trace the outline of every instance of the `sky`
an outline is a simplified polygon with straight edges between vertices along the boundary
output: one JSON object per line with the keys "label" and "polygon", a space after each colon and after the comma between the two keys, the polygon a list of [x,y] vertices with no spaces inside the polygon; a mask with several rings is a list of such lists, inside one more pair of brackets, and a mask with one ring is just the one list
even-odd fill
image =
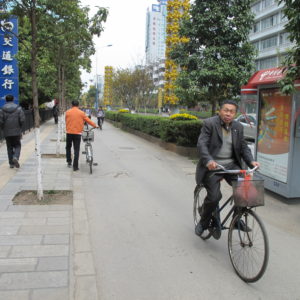
{"label": "sky", "polygon": [[[105,29],[99,38],[94,38],[95,46],[97,50],[96,55],[91,57],[92,63],[92,72],[89,74],[85,72],[82,73],[82,81],[88,83],[88,85],[92,84],[91,80],[96,79],[96,73],[103,75],[104,73],[104,66],[109,65],[115,68],[124,68],[131,67],[145,60],[145,43],[146,21],[146,16],[147,8],[156,3],[156,0],[81,0],[81,6],[89,6],[91,10],[91,14],[97,10],[96,6],[105,7],[109,9],[109,13],[107,21],[104,25]],[[113,45],[110,47],[105,47],[108,45]]]}

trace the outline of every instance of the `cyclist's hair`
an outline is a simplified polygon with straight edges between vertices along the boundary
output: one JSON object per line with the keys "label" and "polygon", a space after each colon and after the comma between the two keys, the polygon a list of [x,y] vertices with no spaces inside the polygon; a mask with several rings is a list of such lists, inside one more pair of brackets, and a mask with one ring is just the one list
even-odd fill
{"label": "cyclist's hair", "polygon": [[237,111],[238,109],[238,103],[237,105],[236,101],[229,99],[225,100],[221,103],[220,109],[221,108],[222,110],[222,107],[226,104],[230,104],[235,106]]}
{"label": "cyclist's hair", "polygon": [[72,106],[79,106],[79,101],[78,100],[74,100],[71,102]]}
{"label": "cyclist's hair", "polygon": [[14,100],[14,96],[10,94],[8,95],[6,95],[5,98],[6,101],[13,101]]}

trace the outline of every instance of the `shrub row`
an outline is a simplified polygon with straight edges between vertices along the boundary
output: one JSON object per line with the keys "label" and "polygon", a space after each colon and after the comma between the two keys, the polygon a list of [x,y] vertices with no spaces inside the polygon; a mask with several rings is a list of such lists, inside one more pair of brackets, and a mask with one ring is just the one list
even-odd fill
{"label": "shrub row", "polygon": [[196,146],[198,138],[202,125],[202,120],[186,120],[182,121],[172,120],[168,118],[164,117],[154,116],[147,116],[135,114],[125,113],[120,113],[112,111],[108,111],[106,114],[106,118],[114,121],[119,122],[123,125],[131,129],[137,130],[150,135],[161,139],[166,142],[176,143],[176,145],[194,147]]}
{"label": "shrub row", "polygon": [[212,116],[211,111],[193,111],[181,109],[180,112],[181,113],[187,113],[195,116],[201,119],[204,119]]}

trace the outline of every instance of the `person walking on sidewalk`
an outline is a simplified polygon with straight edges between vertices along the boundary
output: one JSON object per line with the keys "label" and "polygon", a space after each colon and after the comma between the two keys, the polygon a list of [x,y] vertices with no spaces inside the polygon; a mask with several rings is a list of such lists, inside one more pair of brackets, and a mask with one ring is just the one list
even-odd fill
{"label": "person walking on sidewalk", "polygon": [[59,108],[57,100],[53,100],[55,101],[54,107],[53,105],[52,111],[55,123],[56,124],[58,124]]}
{"label": "person walking on sidewalk", "polygon": [[67,111],[65,119],[66,123],[66,157],[68,166],[70,167],[72,166],[71,149],[73,144],[74,149],[73,168],[74,171],[79,171],[78,164],[80,147],[81,137],[85,122],[86,122],[95,128],[99,127],[92,121],[89,118],[83,111],[79,109],[79,102],[75,99],[72,103],[72,108]]}
{"label": "person walking on sidewalk", "polygon": [[105,114],[104,110],[103,110],[102,106],[100,106],[98,111],[97,114],[98,125],[101,130],[102,130],[102,126],[104,122]]}
{"label": "person walking on sidewalk", "polygon": [[19,159],[21,150],[21,145],[22,127],[25,121],[25,115],[22,108],[18,105],[13,102],[15,96],[11,95],[6,95],[5,99],[7,103],[0,110],[0,126],[3,130],[3,133],[6,141],[8,158],[10,168],[14,168],[14,167],[18,168],[20,167],[19,163]]}

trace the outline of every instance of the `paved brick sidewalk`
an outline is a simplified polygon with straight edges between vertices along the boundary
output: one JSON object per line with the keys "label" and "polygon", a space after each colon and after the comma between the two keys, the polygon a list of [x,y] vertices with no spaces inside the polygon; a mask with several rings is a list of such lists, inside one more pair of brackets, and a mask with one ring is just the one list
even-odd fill
{"label": "paved brick sidewalk", "polygon": [[[20,160],[21,164],[20,169],[9,169],[7,161],[6,146],[3,142],[0,146],[0,169],[2,184],[0,188],[0,299],[8,300],[13,299],[24,300],[49,299],[53,300],[80,299],[97,299],[97,293],[93,260],[89,240],[89,231],[85,207],[85,199],[81,189],[80,180],[73,176],[73,170],[68,168],[64,158],[43,158],[43,190],[73,190],[73,205],[13,205],[12,200],[16,193],[22,190],[36,190],[36,165],[34,153],[34,136],[33,131],[24,136]],[[42,126],[41,130],[42,154],[54,154],[56,150],[56,128],[52,120]],[[65,153],[65,144],[61,142],[61,153]]]}

